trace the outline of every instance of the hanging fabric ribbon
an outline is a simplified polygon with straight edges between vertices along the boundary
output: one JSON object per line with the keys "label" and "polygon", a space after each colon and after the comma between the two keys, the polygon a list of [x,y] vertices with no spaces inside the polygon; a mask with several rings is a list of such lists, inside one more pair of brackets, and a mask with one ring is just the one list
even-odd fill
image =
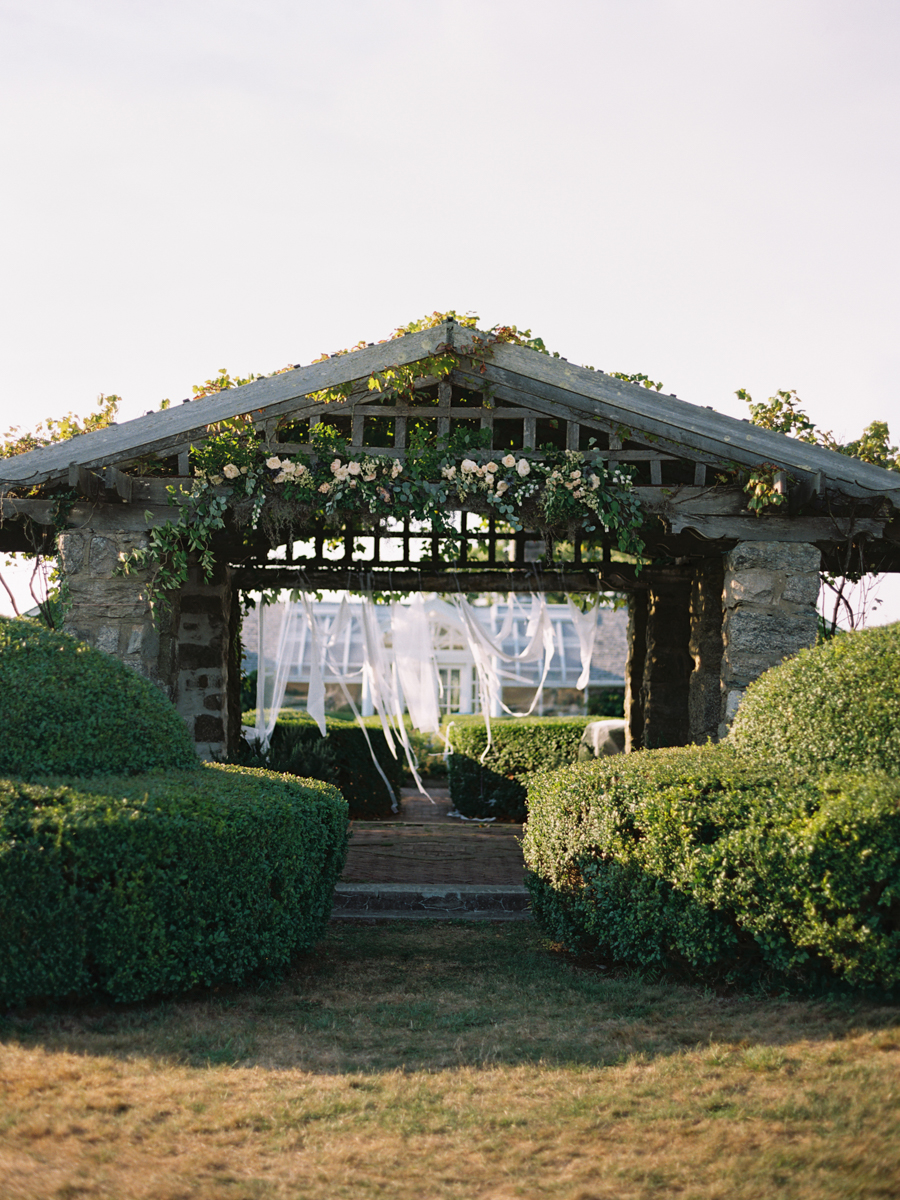
{"label": "hanging fabric ribbon", "polygon": [[598,618],[600,610],[599,604],[583,613],[572,601],[570,597],[567,597],[567,608],[575,629],[579,644],[581,668],[581,673],[575,685],[580,690],[587,687],[590,674],[593,649],[598,625]]}
{"label": "hanging fabric ribbon", "polygon": [[[455,596],[453,602],[460,616],[475,665],[478,682],[481,706],[487,733],[487,744],[481,758],[483,764],[492,746],[490,712],[496,705],[512,716],[527,716],[532,713],[541,696],[555,651],[555,635],[544,597],[535,595],[531,596],[531,611],[526,629],[527,644],[519,654],[508,654],[502,644],[511,631],[514,612],[515,598],[510,593],[506,619],[498,637],[492,638],[478,619],[472,606],[462,596]],[[503,703],[498,670],[495,665],[496,659],[508,663],[522,663],[540,660],[544,656],[542,675],[530,707],[523,713],[516,713]]]}

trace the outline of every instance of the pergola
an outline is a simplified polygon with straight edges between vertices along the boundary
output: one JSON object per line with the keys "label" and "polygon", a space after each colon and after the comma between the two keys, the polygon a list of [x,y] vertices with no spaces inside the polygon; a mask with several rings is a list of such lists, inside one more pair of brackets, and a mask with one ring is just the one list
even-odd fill
{"label": "pergola", "polygon": [[[900,475],[751,424],[447,321],[438,326],[303,366],[0,462],[0,549],[12,552],[57,546],[71,601],[66,628],[134,667],[165,689],[190,724],[201,756],[221,755],[238,737],[240,591],[281,588],[451,592],[623,592],[629,595],[630,617],[626,699],[630,749],[718,739],[727,728],[745,687],[764,670],[815,641],[819,573],[900,571]],[[424,531],[402,516],[362,537],[352,514],[337,533],[319,524],[291,531],[277,560],[270,539],[227,527],[216,542],[216,566],[209,580],[195,567],[165,610],[152,611],[140,578],[118,574],[119,561],[173,515],[168,488],[191,490],[191,453],[219,422],[248,413],[267,450],[286,456],[309,446],[309,430],[320,423],[334,425],[354,449],[404,459],[411,453],[407,431],[414,425],[442,438],[461,428],[489,430],[492,448],[539,459],[544,445],[585,452],[587,460],[626,464],[634,471],[649,564],[639,569],[616,554],[614,540],[577,530],[561,545],[547,547],[539,530],[510,531],[499,522],[461,508],[458,557],[441,562]],[[453,356],[449,374],[416,377],[412,394],[370,389],[372,374],[432,361],[435,355]],[[758,516],[749,509],[740,473],[772,465],[786,502]],[[55,491],[77,492],[61,529]],[[337,387],[344,394],[325,404],[320,393]],[[163,474],[141,474],[150,455]]]}

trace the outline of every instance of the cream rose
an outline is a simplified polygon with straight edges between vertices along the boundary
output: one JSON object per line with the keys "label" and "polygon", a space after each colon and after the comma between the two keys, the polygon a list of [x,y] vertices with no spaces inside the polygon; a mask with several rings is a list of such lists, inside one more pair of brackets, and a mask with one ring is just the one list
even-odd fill
{"label": "cream rose", "polygon": [[524,459],[519,459],[516,465],[516,470],[520,477],[524,478],[530,474],[530,465],[527,460],[523,458]]}
{"label": "cream rose", "polygon": [[224,476],[228,479],[234,479],[240,475],[240,470],[234,463],[225,464],[223,471]]}
{"label": "cream rose", "polygon": [[501,460],[504,467],[508,468],[512,468],[516,466],[516,460],[514,455],[508,454]]}

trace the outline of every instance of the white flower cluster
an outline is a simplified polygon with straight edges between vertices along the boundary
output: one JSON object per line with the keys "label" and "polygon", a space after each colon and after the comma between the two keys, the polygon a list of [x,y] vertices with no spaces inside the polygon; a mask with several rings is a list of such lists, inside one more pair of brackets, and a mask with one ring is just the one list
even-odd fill
{"label": "white flower cluster", "polygon": [[[463,490],[480,487],[500,497],[509,490],[510,484],[505,480],[496,478],[501,466],[514,470],[522,480],[530,474],[531,467],[527,459],[521,458],[517,460],[513,454],[508,454],[502,459],[500,464],[494,461],[489,461],[481,465],[468,458],[463,460],[459,467],[460,477],[459,482]],[[442,475],[450,481],[456,480],[457,474],[455,465],[442,468]]]}
{"label": "white flower cluster", "polygon": [[196,477],[199,481],[206,481],[213,486],[221,486],[226,480],[233,480],[248,474],[248,467],[239,467],[233,463],[227,463],[224,467],[221,474],[208,475],[203,471],[198,469],[195,473]]}
{"label": "white flower cluster", "polygon": [[307,472],[306,467],[287,458],[281,459],[277,456],[271,456],[266,461],[266,466],[270,469],[278,472],[273,479],[273,483],[295,482],[300,480]]}

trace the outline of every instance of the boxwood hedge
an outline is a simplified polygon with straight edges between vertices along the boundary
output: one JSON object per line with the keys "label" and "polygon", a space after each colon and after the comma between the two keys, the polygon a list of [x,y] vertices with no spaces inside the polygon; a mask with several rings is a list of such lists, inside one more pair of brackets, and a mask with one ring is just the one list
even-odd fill
{"label": "boxwood hedge", "polygon": [[33,782],[0,778],[0,1005],[14,1005],[31,999],[97,995],[124,1002],[216,983],[242,981],[250,972],[282,968],[294,953],[314,944],[329,916],[334,885],[342,869],[346,848],[347,806],[337,790],[325,784],[294,779],[263,771],[208,765],[193,770]]}
{"label": "boxwood hedge", "polygon": [[813,771],[825,769],[878,770],[900,775],[900,622],[890,626],[843,634],[798,655],[768,671],[748,687],[734,722],[730,740],[742,754]]}
{"label": "boxwood hedge", "polygon": [[532,778],[529,788],[529,818],[523,843],[534,912],[550,936],[572,949],[591,949],[617,962],[679,968],[696,977],[717,980],[766,975],[787,980],[841,979],[856,987],[890,988],[900,983],[900,780],[881,774],[815,777],[753,764],[728,745],[654,751],[582,764]]}
{"label": "boxwood hedge", "polygon": [[447,729],[452,749],[448,760],[450,797],[457,810],[467,817],[500,817],[522,822],[526,817],[527,779],[534,772],[576,762],[581,737],[591,717],[491,719],[492,748],[482,764],[480,759],[487,744],[487,730],[482,716],[455,717]]}
{"label": "boxwood hedge", "polygon": [[35,621],[0,617],[0,774],[27,776],[53,774],[76,775],[135,773],[161,768],[196,768],[199,760],[185,722],[162,692],[133,669],[66,634],[49,630]]}
{"label": "boxwood hedge", "polygon": [[[351,819],[378,819],[391,813],[391,799],[383,780],[375,768],[366,738],[356,721],[328,716],[326,721],[327,737],[323,739],[314,720],[304,710],[281,710],[268,751],[259,760],[272,770],[322,778],[337,785],[347,801]],[[392,755],[383,734],[380,720],[377,716],[364,718],[374,754],[396,795],[403,784],[406,764],[402,749],[398,748],[398,758]],[[256,718],[255,712],[247,712],[243,718],[245,725],[254,725]]]}

